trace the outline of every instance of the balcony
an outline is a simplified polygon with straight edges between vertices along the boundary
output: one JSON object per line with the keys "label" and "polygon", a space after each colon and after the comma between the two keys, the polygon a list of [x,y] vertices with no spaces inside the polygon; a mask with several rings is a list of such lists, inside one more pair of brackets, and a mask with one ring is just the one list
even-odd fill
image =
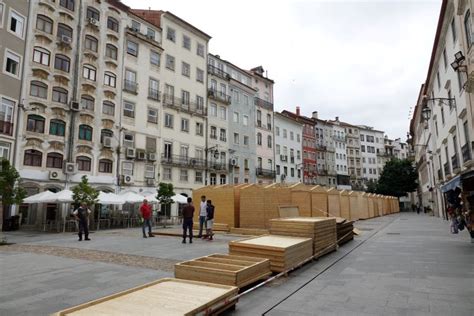
{"label": "balcony", "polygon": [[148,98],[156,101],[160,101],[160,94],[159,90],[154,89],[150,88],[149,87],[148,94]]}
{"label": "balcony", "polygon": [[444,172],[445,176],[447,176],[451,174],[449,163],[450,162],[446,162],[443,166],[444,168]]}
{"label": "balcony", "polygon": [[451,157],[451,161],[453,172],[456,173],[456,171],[460,168],[458,156],[457,154],[456,154]]}
{"label": "balcony", "polygon": [[273,103],[270,102],[259,98],[257,97],[255,97],[254,100],[254,105],[259,106],[265,108],[269,110],[273,110]]}
{"label": "balcony", "polygon": [[332,137],[335,141],[344,142],[345,142],[345,137],[334,135]]}
{"label": "balcony", "polygon": [[471,144],[467,143],[465,145],[461,147],[461,148],[463,163],[465,163],[471,160],[472,159],[471,148],[470,150],[470,145]]}
{"label": "balcony", "polygon": [[231,76],[227,73],[220,69],[214,66],[208,64],[208,74],[214,75],[221,78],[226,80],[230,80]]}
{"label": "balcony", "polygon": [[124,83],[123,90],[132,93],[137,94],[138,87],[138,83],[134,81],[126,80],[124,80]]}
{"label": "balcony", "polygon": [[228,95],[222,92],[219,92],[213,89],[209,88],[208,91],[208,96],[213,99],[217,101],[219,101],[226,104],[230,104],[231,102],[231,96]]}
{"label": "balcony", "polygon": [[179,167],[195,169],[205,169],[205,159],[193,158],[187,156],[177,155],[162,154],[161,157],[161,164]]}
{"label": "balcony", "polygon": [[228,171],[228,168],[226,163],[218,162],[209,162],[208,166],[210,170],[215,171],[224,172]]}
{"label": "balcony", "polygon": [[202,105],[200,106],[195,103],[189,101],[174,97],[173,95],[167,94],[163,94],[163,105],[173,108],[179,111],[187,112],[187,113],[200,115],[204,116],[207,114],[205,109]]}
{"label": "balcony", "polygon": [[0,134],[2,134],[12,136],[13,134],[13,124],[12,122],[4,121],[0,121]]}
{"label": "balcony", "polygon": [[275,178],[276,173],[275,172],[275,171],[270,169],[256,168],[256,175],[260,177],[271,178]]}

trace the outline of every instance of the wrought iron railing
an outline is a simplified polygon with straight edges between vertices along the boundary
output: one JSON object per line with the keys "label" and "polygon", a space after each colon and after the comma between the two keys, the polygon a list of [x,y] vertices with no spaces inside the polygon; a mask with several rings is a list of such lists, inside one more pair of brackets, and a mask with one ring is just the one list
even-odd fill
{"label": "wrought iron railing", "polygon": [[275,178],[276,173],[275,171],[270,169],[256,168],[256,172],[257,176],[263,177],[274,178]]}
{"label": "wrought iron railing", "polygon": [[134,93],[137,93],[138,87],[138,83],[134,81],[128,80],[124,80],[124,83],[123,90]]}
{"label": "wrought iron railing", "polygon": [[197,169],[204,169],[206,165],[204,159],[197,158],[193,158],[188,156],[178,155],[171,155],[164,153],[161,156],[161,164],[165,165],[169,165],[188,168]]}
{"label": "wrought iron railing", "polygon": [[163,94],[163,105],[166,106],[182,111],[193,114],[196,114],[205,116],[206,114],[206,110],[203,105],[200,105],[196,103],[190,101],[186,99],[181,99],[169,94]]}

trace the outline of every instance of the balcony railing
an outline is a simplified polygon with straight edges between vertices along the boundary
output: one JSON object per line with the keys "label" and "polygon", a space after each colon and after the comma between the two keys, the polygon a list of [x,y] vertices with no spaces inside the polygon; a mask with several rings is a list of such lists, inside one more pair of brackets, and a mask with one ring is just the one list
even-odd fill
{"label": "balcony railing", "polygon": [[453,170],[459,169],[460,165],[459,167],[459,162],[458,155],[456,154],[451,157],[451,162]]}
{"label": "balcony railing", "polygon": [[12,122],[4,121],[0,121],[0,134],[2,134],[12,136],[13,134],[13,124]]}
{"label": "balcony railing", "polygon": [[465,163],[471,160],[472,159],[472,155],[469,142],[468,144],[467,142],[465,145],[461,147],[461,148],[463,163]]}
{"label": "balcony railing", "polygon": [[447,162],[443,165],[444,169],[444,174],[447,176],[451,174],[449,163],[450,162]]}
{"label": "balcony railing", "polygon": [[230,80],[230,75],[222,70],[214,66],[208,64],[208,73],[212,75],[214,75],[226,80]]}
{"label": "balcony railing", "polygon": [[161,164],[166,165],[176,166],[180,167],[196,169],[204,169],[206,164],[204,159],[195,158],[187,157],[189,156],[176,155],[162,154],[161,157]]}
{"label": "balcony railing", "polygon": [[335,141],[345,142],[345,137],[334,135],[332,136]]}
{"label": "balcony railing", "polygon": [[163,94],[163,105],[173,108],[177,110],[182,111],[193,114],[196,114],[204,116],[206,115],[206,110],[204,107],[192,102],[175,97],[172,95],[167,94]]}
{"label": "balcony railing", "polygon": [[228,167],[226,163],[216,162],[208,162],[208,166],[210,170],[220,171],[220,172],[229,170],[228,169]]}
{"label": "balcony railing", "polygon": [[126,80],[124,80],[124,83],[123,90],[136,94],[138,89],[138,83],[134,81]]}
{"label": "balcony railing", "polygon": [[270,169],[256,168],[256,175],[261,177],[274,178],[275,178],[276,173],[275,171]]}
{"label": "balcony railing", "polygon": [[273,110],[273,103],[270,102],[259,98],[257,97],[255,97],[254,100],[254,105],[258,106],[271,110]]}
{"label": "balcony railing", "polygon": [[152,88],[149,88],[148,93],[148,98],[156,101],[160,101],[160,91]]}
{"label": "balcony railing", "polygon": [[213,99],[224,103],[229,104],[231,103],[231,96],[228,95],[222,92],[219,92],[214,89],[209,88],[208,91],[208,93],[209,97]]}

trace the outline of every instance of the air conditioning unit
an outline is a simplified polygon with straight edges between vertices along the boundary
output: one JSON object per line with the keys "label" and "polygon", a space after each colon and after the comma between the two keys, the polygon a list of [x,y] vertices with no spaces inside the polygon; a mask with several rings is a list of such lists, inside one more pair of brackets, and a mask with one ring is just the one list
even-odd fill
{"label": "air conditioning unit", "polygon": [[132,184],[134,179],[133,180],[133,176],[128,175],[124,175],[123,178],[123,183],[126,184]]}
{"label": "air conditioning unit", "polygon": [[138,150],[137,152],[136,150],[136,158],[139,160],[145,160],[146,158],[146,152],[142,150]]}
{"label": "air conditioning unit", "polygon": [[197,160],[195,159],[190,159],[189,163],[191,166],[195,166],[197,164]]}
{"label": "air conditioning unit", "polygon": [[280,160],[283,161],[287,161],[287,156],[285,155],[280,155]]}
{"label": "air conditioning unit", "polygon": [[233,158],[231,158],[229,162],[230,165],[232,166],[236,166],[237,164],[237,159]]}
{"label": "air conditioning unit", "polygon": [[126,148],[126,157],[129,158],[135,158],[136,154],[136,149],[134,148]]}
{"label": "air conditioning unit", "polygon": [[154,179],[146,179],[146,184],[149,186],[154,186],[155,182]]}
{"label": "air conditioning unit", "polygon": [[71,110],[76,111],[80,111],[80,106],[79,102],[75,101],[71,101],[70,106]]}
{"label": "air conditioning unit", "polygon": [[50,171],[49,175],[49,179],[52,180],[58,180],[60,179],[60,175],[58,171]]}
{"label": "air conditioning unit", "polygon": [[156,153],[148,153],[148,160],[151,161],[155,161],[157,160]]}
{"label": "air conditioning unit", "polygon": [[60,39],[61,43],[68,44],[66,45],[71,45],[72,41],[72,38],[66,35],[61,35]]}
{"label": "air conditioning unit", "polygon": [[103,141],[103,147],[110,148],[112,147],[112,138],[107,136],[104,136]]}
{"label": "air conditioning unit", "polygon": [[94,18],[88,18],[88,22],[90,25],[97,26],[99,21]]}
{"label": "air conditioning unit", "polygon": [[74,174],[76,171],[76,164],[72,162],[67,162],[65,163],[64,172],[66,174]]}

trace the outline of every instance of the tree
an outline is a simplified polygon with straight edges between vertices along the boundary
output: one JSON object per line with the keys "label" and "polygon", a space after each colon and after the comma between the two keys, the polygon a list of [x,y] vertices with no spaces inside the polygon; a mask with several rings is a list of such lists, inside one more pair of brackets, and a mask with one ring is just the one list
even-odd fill
{"label": "tree", "polygon": [[20,176],[17,170],[11,165],[9,161],[5,159],[1,159],[0,166],[1,164],[0,177],[0,192],[1,200],[3,208],[3,214],[7,214],[8,211],[11,205],[16,205],[21,203],[26,196],[26,190],[21,186],[20,182]]}
{"label": "tree", "polygon": [[378,183],[377,180],[371,179],[367,182],[367,187],[365,191],[368,193],[377,193],[377,187]]}
{"label": "tree", "polygon": [[169,183],[160,182],[157,191],[157,195],[156,197],[165,210],[169,208],[170,205],[174,203],[173,199],[171,198],[175,195],[174,191],[173,184]]}
{"label": "tree", "polygon": [[97,203],[98,201],[99,192],[95,189],[88,183],[88,179],[86,175],[82,176],[81,181],[77,186],[73,187],[72,191],[73,193],[73,199],[75,204],[86,203],[87,206],[90,207]]}
{"label": "tree", "polygon": [[392,159],[386,163],[378,181],[377,188],[377,194],[389,195],[398,197],[405,196],[409,192],[415,191],[417,187],[417,175],[416,170],[411,161],[406,159],[402,160],[398,159]]}

